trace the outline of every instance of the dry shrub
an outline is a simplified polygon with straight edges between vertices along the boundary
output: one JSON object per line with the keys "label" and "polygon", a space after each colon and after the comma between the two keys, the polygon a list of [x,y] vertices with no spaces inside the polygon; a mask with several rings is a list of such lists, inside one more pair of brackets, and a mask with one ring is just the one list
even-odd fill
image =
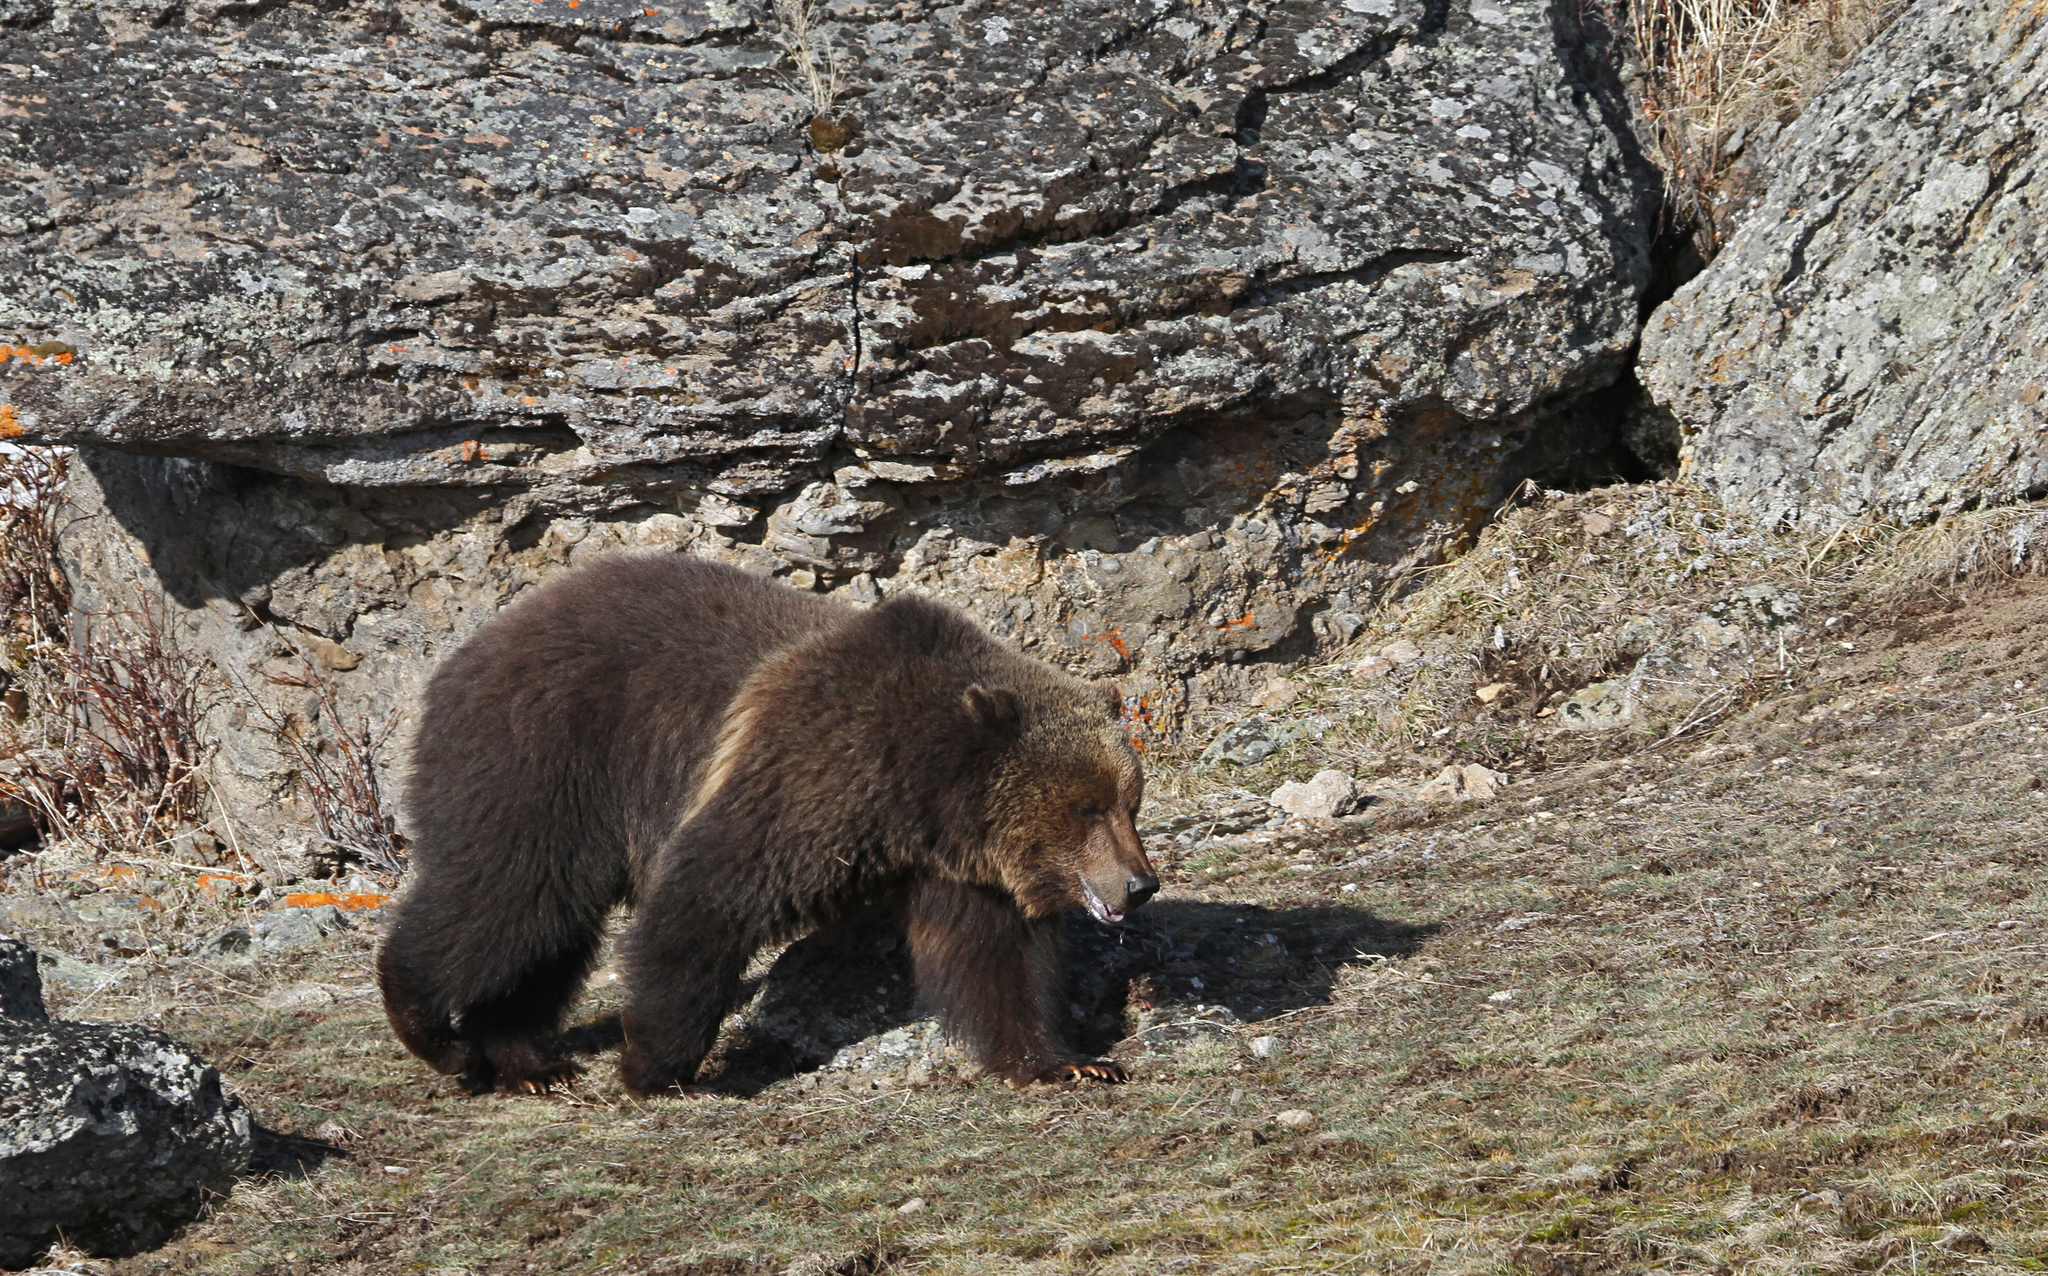
{"label": "dry shrub", "polygon": [[297,762],[297,775],[311,803],[322,858],[359,863],[384,874],[403,874],[406,863],[404,842],[382,798],[373,756],[389,736],[390,723],[381,731],[372,731],[366,714],[358,714],[353,724],[344,716],[331,687],[309,669],[299,674],[269,675],[270,683],[311,691],[320,711],[316,718],[326,729],[278,716],[257,696],[247,697],[265,717],[267,729],[281,751]]}
{"label": "dry shrub", "polygon": [[0,753],[9,763],[0,794],[26,806],[43,836],[75,840],[101,853],[133,852],[200,820],[205,748],[201,726],[201,667],[176,647],[163,600],[140,595],[127,610],[76,614],[54,543],[68,458],[57,449],[13,448],[0,454],[0,602],[5,609],[8,720],[0,733]]}
{"label": "dry shrub", "polygon": [[1730,210],[1743,193],[1730,183],[1745,146],[1761,145],[1799,114],[1823,85],[1888,24],[1902,7],[1902,0],[1645,0],[1631,10],[1632,35],[1647,77],[1641,103],[1655,158],[1666,177],[1668,191],[1680,219],[1691,226],[1702,255],[1711,259],[1731,229]]}

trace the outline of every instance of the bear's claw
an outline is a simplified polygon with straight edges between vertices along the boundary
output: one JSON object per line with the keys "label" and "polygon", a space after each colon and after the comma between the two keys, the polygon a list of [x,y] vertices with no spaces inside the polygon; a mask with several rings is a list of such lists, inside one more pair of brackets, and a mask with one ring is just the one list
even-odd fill
{"label": "bear's claw", "polygon": [[1115,1084],[1126,1083],[1129,1079],[1129,1072],[1121,1065],[1107,1059],[1064,1063],[1056,1066],[1043,1075],[1044,1080],[1058,1082],[1092,1080]]}
{"label": "bear's claw", "polygon": [[500,1074],[496,1079],[495,1089],[499,1094],[539,1096],[566,1087],[582,1073],[581,1067],[573,1062],[561,1061],[516,1075]]}

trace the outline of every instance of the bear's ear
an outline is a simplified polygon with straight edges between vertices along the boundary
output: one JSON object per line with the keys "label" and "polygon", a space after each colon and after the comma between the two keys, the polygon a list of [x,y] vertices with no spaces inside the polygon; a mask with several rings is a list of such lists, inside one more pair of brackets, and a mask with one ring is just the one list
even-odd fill
{"label": "bear's ear", "polygon": [[1123,717],[1124,696],[1119,686],[1113,683],[1101,684],[1098,689],[1103,698],[1105,709],[1112,721],[1121,721]]}
{"label": "bear's ear", "polygon": [[1021,706],[1016,696],[1009,690],[973,684],[962,693],[961,703],[970,720],[983,730],[1007,738],[1012,738],[1020,733],[1022,724]]}

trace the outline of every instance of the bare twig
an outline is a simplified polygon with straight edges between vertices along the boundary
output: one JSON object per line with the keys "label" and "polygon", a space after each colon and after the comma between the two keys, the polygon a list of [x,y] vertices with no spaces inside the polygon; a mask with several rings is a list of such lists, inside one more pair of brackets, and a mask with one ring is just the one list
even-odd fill
{"label": "bare twig", "polygon": [[270,734],[297,763],[297,774],[312,802],[317,836],[333,856],[358,862],[381,872],[399,876],[406,870],[406,850],[393,818],[386,812],[373,756],[388,738],[394,724],[389,718],[381,730],[372,731],[366,714],[358,714],[352,725],[343,715],[332,688],[308,667],[303,673],[268,675],[269,682],[312,691],[327,727],[324,733],[311,736],[274,712],[257,696],[248,697],[265,719]]}

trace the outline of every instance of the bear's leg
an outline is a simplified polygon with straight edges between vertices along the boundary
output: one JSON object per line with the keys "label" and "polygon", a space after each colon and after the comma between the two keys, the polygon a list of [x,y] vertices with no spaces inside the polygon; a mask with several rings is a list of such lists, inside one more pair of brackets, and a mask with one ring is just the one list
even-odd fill
{"label": "bear's leg", "polygon": [[[585,909],[586,918],[560,907],[541,918],[530,905],[522,915],[473,890],[456,892],[425,878],[400,902],[376,965],[391,1025],[407,1048],[444,1074],[458,1076],[471,1091],[538,1092],[575,1074],[575,1065],[556,1056],[552,1047],[564,1012],[582,985],[601,940],[602,908]],[[460,906],[452,901],[457,894],[468,897]]]}
{"label": "bear's leg", "polygon": [[392,934],[377,955],[377,974],[387,1014],[396,1035],[407,1049],[444,1075],[475,1075],[484,1065],[483,1053],[456,1032],[451,1015],[439,1002],[431,982],[421,977],[415,956],[404,942],[407,932],[395,926]]}
{"label": "bear's leg", "polygon": [[1122,1066],[1075,1052],[1062,1026],[1067,1016],[1063,919],[1029,920],[1007,896],[983,888],[928,881],[913,887],[903,907],[904,924],[914,957],[920,994],[938,1011],[949,1032],[966,1041],[982,1065],[1015,1085],[1082,1078],[1121,1082],[1128,1077]]}
{"label": "bear's leg", "polygon": [[757,945],[734,913],[709,904],[701,895],[686,900],[674,898],[682,892],[657,891],[636,903],[633,922],[621,945],[630,998],[620,1021],[626,1038],[620,1057],[621,1078],[629,1093],[640,1098],[691,1093],[691,1081],[714,1043],[723,1017],[736,1001],[746,965]]}
{"label": "bear's leg", "polygon": [[596,942],[529,967],[510,994],[479,1001],[461,1010],[459,1031],[483,1057],[483,1066],[468,1070],[467,1081],[477,1091],[495,1089],[503,1093],[542,1093],[573,1078],[581,1068],[558,1053],[556,1044],[565,1010],[581,989],[595,955]]}

